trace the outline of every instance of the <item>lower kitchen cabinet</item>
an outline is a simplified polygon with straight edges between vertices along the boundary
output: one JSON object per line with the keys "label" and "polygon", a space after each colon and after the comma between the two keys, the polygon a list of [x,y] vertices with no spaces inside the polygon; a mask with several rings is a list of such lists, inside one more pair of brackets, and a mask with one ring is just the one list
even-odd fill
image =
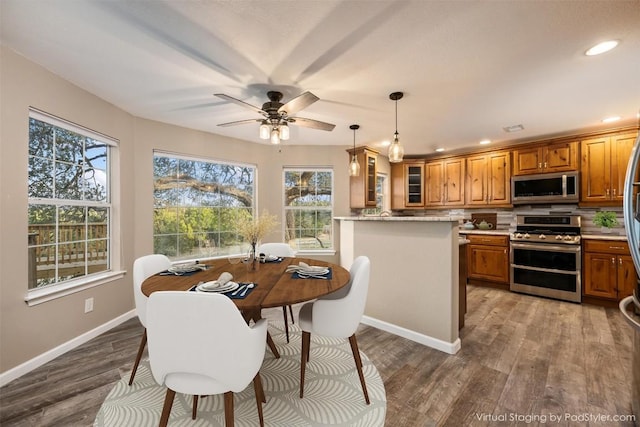
{"label": "lower kitchen cabinet", "polygon": [[467,246],[467,272],[469,280],[474,279],[481,281],[505,284],[509,284],[509,237],[501,235],[477,234],[467,234],[466,237],[470,242]]}
{"label": "lower kitchen cabinet", "polygon": [[591,240],[585,239],[583,243],[583,295],[614,300],[619,300],[632,294],[637,280],[637,276],[627,242],[610,240]]}

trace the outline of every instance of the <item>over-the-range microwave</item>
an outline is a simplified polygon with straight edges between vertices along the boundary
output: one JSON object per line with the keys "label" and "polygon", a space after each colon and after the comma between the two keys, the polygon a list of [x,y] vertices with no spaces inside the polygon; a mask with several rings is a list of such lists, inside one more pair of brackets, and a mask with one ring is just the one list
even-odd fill
{"label": "over-the-range microwave", "polygon": [[514,176],[511,179],[511,192],[513,204],[549,203],[577,203],[579,200],[579,172],[578,171],[567,172]]}

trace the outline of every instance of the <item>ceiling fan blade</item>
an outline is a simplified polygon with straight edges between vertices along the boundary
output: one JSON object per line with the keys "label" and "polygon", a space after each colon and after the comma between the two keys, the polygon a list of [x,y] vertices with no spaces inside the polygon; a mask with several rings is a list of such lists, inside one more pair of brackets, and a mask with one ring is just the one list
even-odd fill
{"label": "ceiling fan blade", "polygon": [[301,126],[305,127],[319,130],[332,131],[335,127],[335,125],[329,123],[307,118],[297,117],[290,118],[286,119],[290,123]]}
{"label": "ceiling fan blade", "polygon": [[216,96],[226,100],[232,102],[256,112],[266,117],[268,115],[265,111],[260,108],[225,94],[213,94]]}
{"label": "ceiling fan blade", "polygon": [[307,91],[296,97],[292,99],[278,109],[278,112],[286,112],[288,116],[295,114],[310,105],[319,100],[319,98],[310,92]]}
{"label": "ceiling fan blade", "polygon": [[230,122],[219,124],[217,126],[225,127],[252,123],[258,122],[262,122],[262,119],[245,119],[247,120],[243,120]]}

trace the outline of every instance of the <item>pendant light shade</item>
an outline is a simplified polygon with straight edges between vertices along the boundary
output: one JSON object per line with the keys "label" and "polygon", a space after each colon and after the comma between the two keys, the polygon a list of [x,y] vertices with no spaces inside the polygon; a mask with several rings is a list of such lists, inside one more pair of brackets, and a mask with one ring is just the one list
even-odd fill
{"label": "pendant light shade", "polygon": [[280,143],[280,136],[279,131],[277,127],[273,127],[271,131],[270,140],[271,143],[276,145]]}
{"label": "pendant light shade", "polygon": [[397,128],[397,101],[403,97],[403,92],[393,92],[389,96],[391,100],[395,101],[395,119],[396,129],[394,135],[394,139],[389,147],[388,154],[389,162],[394,163],[402,162],[404,154],[404,148],[400,145],[398,136],[399,134]]}
{"label": "pendant light shade", "polygon": [[352,157],[351,161],[349,165],[349,176],[355,177],[359,176],[360,172],[360,166],[357,160],[355,149],[355,137],[356,131],[361,126],[354,124],[349,127],[353,130],[353,150]]}
{"label": "pendant light shade", "polygon": [[270,134],[271,128],[266,120],[263,120],[260,127],[259,131],[259,135],[261,139],[265,139],[265,140],[270,138]]}
{"label": "pendant light shade", "polygon": [[288,124],[285,122],[286,123],[282,123],[279,127],[280,135],[280,139],[284,141],[288,140],[290,135],[289,130]]}

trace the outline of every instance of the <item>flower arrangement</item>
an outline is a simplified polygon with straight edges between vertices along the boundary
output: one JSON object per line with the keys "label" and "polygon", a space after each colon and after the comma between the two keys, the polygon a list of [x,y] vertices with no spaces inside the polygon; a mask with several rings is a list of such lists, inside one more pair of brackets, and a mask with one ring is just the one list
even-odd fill
{"label": "flower arrangement", "polygon": [[599,211],[595,213],[593,221],[594,224],[598,226],[607,228],[611,228],[619,224],[615,212],[609,211]]}
{"label": "flower arrangement", "polygon": [[236,224],[236,229],[237,233],[250,243],[255,254],[255,247],[259,241],[275,228],[278,223],[276,215],[271,215],[265,210],[256,218],[246,216],[239,219]]}

